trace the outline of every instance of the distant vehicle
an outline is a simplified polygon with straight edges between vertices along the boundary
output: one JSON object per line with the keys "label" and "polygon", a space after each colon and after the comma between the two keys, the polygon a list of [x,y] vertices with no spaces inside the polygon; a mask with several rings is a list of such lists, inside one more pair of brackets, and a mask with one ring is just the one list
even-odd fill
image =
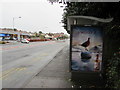
{"label": "distant vehicle", "polygon": [[5,40],[10,40],[10,37],[5,37]]}
{"label": "distant vehicle", "polygon": [[26,40],[30,41],[30,39],[28,37]]}
{"label": "distant vehicle", "polygon": [[2,41],[2,37],[0,37],[0,41]]}
{"label": "distant vehicle", "polygon": [[21,42],[22,43],[28,43],[30,42],[26,39],[22,39]]}
{"label": "distant vehicle", "polygon": [[17,40],[17,38],[13,38],[15,37],[11,38],[7,38],[7,39],[12,40]]}

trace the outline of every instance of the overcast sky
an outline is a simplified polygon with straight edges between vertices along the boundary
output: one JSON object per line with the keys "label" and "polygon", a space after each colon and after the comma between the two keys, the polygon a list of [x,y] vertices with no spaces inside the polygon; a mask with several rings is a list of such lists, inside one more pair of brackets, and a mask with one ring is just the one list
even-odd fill
{"label": "overcast sky", "polygon": [[[60,23],[62,18],[63,10],[64,9],[60,7],[61,5],[57,3],[54,3],[53,5],[46,0],[3,0],[2,5],[1,3],[2,7],[1,17],[2,19],[2,28],[13,28],[13,17],[15,17],[15,28],[25,31],[42,31],[46,33],[47,32],[62,32],[66,33],[66,30],[61,26],[64,24]],[[17,18],[20,16],[22,18]]]}

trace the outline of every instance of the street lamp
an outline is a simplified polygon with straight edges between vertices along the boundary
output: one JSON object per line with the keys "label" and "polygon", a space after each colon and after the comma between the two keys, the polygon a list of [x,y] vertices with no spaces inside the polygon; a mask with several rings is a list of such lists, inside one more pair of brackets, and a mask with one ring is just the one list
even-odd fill
{"label": "street lamp", "polygon": [[[13,31],[14,29],[14,23],[15,19],[22,18],[20,17],[13,17]],[[18,41],[20,41],[20,34],[18,34]]]}
{"label": "street lamp", "polygon": [[13,17],[13,31],[14,29],[14,20],[22,17]]}

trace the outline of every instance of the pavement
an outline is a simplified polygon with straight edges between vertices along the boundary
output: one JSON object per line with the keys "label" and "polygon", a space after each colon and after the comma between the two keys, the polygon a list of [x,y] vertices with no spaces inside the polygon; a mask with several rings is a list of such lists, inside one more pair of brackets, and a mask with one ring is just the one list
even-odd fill
{"label": "pavement", "polygon": [[69,48],[68,46],[66,47],[59,52],[50,63],[45,66],[41,71],[26,84],[25,87],[22,88],[71,88],[72,86],[72,84],[70,80],[71,74],[69,71]]}

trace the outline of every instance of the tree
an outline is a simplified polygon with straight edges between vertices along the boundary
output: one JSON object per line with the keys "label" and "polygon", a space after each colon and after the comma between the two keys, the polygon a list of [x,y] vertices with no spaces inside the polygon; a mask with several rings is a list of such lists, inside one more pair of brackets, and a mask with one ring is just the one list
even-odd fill
{"label": "tree", "polygon": [[120,16],[119,18],[120,14],[120,11],[119,13],[120,9],[120,3],[116,2],[113,3],[112,1],[112,3],[108,2],[104,3],[106,2],[96,3],[98,2],[81,2],[83,3],[79,2],[67,2],[67,4],[64,10],[63,18],[62,22],[64,23],[64,27],[67,31],[67,17],[73,15],[78,15],[91,16],[100,18],[104,18],[104,19],[113,17],[115,22],[117,23],[117,22],[119,23],[120,21]]}
{"label": "tree", "polygon": [[42,31],[39,31],[39,34],[42,34]]}
{"label": "tree", "polygon": [[39,36],[37,32],[35,32],[35,37],[39,37]]}
{"label": "tree", "polygon": [[120,54],[116,55],[116,56],[113,55],[117,52],[118,54],[118,52],[120,53],[120,37],[119,39],[120,31],[120,2],[113,2],[115,3],[105,2],[98,3],[92,2],[82,2],[84,3],[77,2],[73,2],[69,3],[68,1],[67,5],[64,10],[63,18],[62,22],[64,23],[64,27],[67,31],[66,26],[67,28],[67,17],[73,15],[78,15],[91,16],[101,18],[107,19],[105,18],[112,18],[110,17],[114,18],[112,22],[110,24],[106,24],[106,26],[104,28],[105,32],[105,36],[106,36],[104,40],[104,50],[105,48],[104,53],[105,54],[104,61],[104,68],[106,83],[107,87],[118,88],[120,88],[120,78],[117,78],[120,73],[119,71],[118,73],[118,68],[120,64],[120,60],[119,56]]}
{"label": "tree", "polygon": [[48,0],[49,2],[53,4],[54,3],[59,2],[60,3],[64,3],[65,5],[66,1],[67,0]]}

